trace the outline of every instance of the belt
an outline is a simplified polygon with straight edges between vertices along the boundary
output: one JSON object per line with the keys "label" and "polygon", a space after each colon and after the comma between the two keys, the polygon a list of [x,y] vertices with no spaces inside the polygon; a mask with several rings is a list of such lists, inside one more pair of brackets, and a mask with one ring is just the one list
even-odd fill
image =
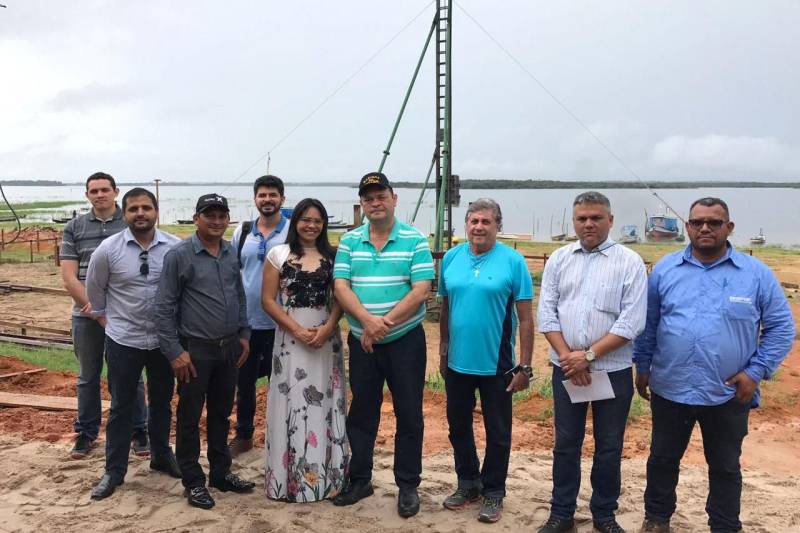
{"label": "belt", "polygon": [[218,347],[222,347],[233,342],[237,337],[235,334],[230,336],[217,339],[210,339],[187,337],[185,339],[186,343],[192,343],[210,346]]}

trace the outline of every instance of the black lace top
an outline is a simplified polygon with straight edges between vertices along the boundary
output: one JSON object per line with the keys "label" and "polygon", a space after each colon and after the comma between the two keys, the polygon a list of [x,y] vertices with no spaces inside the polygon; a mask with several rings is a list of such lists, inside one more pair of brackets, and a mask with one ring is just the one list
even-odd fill
{"label": "black lace top", "polygon": [[302,270],[302,266],[291,257],[284,262],[280,272],[280,281],[284,305],[291,308],[317,308],[327,306],[332,283],[333,263],[327,259],[321,259],[319,267],[313,271]]}

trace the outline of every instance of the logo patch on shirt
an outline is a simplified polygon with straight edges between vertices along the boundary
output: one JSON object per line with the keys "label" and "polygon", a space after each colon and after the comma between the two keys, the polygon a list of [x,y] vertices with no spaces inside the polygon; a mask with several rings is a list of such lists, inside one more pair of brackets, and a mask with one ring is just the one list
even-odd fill
{"label": "logo patch on shirt", "polygon": [[730,302],[741,303],[752,304],[752,300],[750,297],[740,296],[730,296],[729,299]]}

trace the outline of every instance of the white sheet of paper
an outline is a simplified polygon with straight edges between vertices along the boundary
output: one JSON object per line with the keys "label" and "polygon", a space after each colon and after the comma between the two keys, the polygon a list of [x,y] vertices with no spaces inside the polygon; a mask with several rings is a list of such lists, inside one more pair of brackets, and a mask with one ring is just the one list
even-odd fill
{"label": "white sheet of paper", "polygon": [[598,371],[596,372],[591,372],[591,384],[588,386],[577,386],[572,384],[570,380],[564,380],[563,383],[568,393],[572,403],[578,403],[615,398],[615,396],[607,371]]}

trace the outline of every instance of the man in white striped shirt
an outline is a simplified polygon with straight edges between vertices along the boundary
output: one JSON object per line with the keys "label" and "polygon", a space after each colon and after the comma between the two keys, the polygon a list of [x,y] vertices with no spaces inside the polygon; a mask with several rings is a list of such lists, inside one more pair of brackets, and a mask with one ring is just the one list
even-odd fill
{"label": "man in white striped shirt", "polygon": [[550,516],[538,533],[572,532],[581,475],[581,455],[588,403],[572,403],[562,381],[569,380],[575,385],[586,386],[591,384],[591,372],[607,371],[615,398],[592,402],[593,432],[595,443],[591,480],[593,490],[590,505],[595,530],[601,533],[624,532],[614,519],[621,483],[620,467],[625,427],[633,394],[632,349],[630,342],[642,332],[645,323],[647,279],[645,266],[639,255],[609,238],[613,219],[608,198],[597,191],[578,194],[573,203],[573,224],[580,241],[558,249],[547,262],[543,275],[538,310],[539,329],[550,343],[555,423],[555,439],[553,467],[553,487]]}

